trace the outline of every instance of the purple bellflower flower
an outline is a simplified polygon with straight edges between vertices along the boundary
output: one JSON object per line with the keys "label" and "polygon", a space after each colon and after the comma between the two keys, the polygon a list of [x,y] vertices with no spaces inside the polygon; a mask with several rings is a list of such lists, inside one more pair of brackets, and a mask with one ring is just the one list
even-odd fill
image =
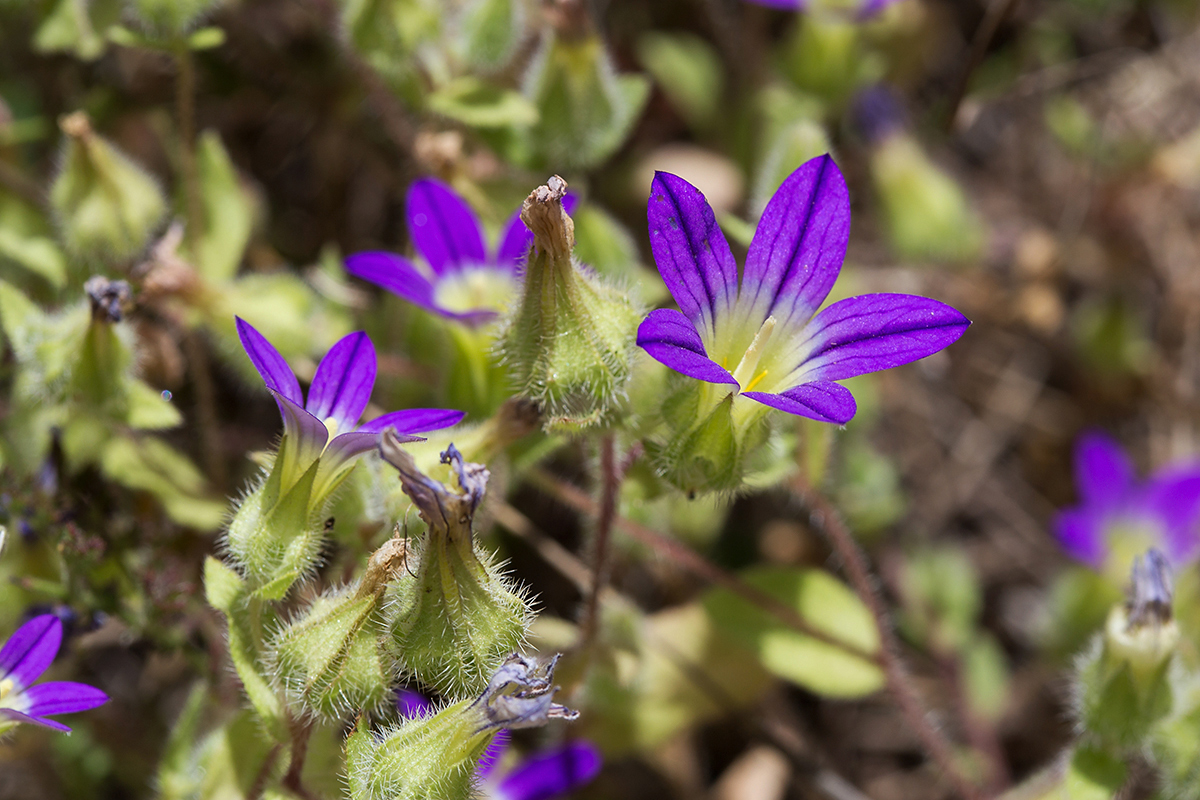
{"label": "purple bellflower flower", "polygon": [[[767,204],[752,241],[740,282],[734,257],[703,194],[678,176],[659,172],[654,179],[647,209],[652,249],[659,271],[681,310],[656,309],[640,325],[636,341],[650,356],[683,375],[722,387],[762,405],[820,421],[844,425],[858,410],[852,394],[836,381],[905,364],[938,352],[958,339],[971,323],[959,311],[932,299],[902,294],[870,294],[841,300],[818,312],[840,272],[849,237],[850,211],[848,191],[841,172],[829,155],[807,161],[787,178]],[[755,419],[756,411],[735,405],[735,415]]]}
{"label": "purple bellflower flower", "polygon": [[[1093,432],[1081,436],[1075,447],[1075,478],[1081,501],[1077,506],[1061,511],[1054,521],[1053,527],[1062,546],[1070,556],[1097,570],[1104,568],[1114,551],[1131,556],[1153,546],[1162,551],[1176,570],[1200,556],[1200,463],[1183,464],[1160,470],[1144,482],[1137,482],[1132,464],[1117,443],[1102,433]],[[1123,578],[1128,572],[1128,561],[1111,565]]]}
{"label": "purple bellflower flower", "polygon": [[[510,743],[509,730],[499,730],[479,760],[476,775],[480,785],[481,796],[493,800],[551,800],[590,783],[600,771],[602,758],[598,750],[587,741],[577,741],[548,749],[519,762],[510,769],[498,772],[497,767]],[[422,716],[433,711],[429,702],[419,693],[401,689],[397,693],[397,707],[403,717]]]}
{"label": "purple bellflower flower", "polygon": [[453,426],[464,417],[463,412],[440,409],[408,409],[385,414],[360,425],[359,420],[369,402],[377,372],[376,354],[372,342],[364,331],[351,333],[337,342],[319,363],[305,401],[297,378],[280,353],[250,324],[238,317],[236,324],[245,351],[278,403],[283,419],[285,436],[296,444],[283,452],[285,482],[288,486],[319,458],[322,462],[314,487],[314,496],[318,497],[354,459],[378,446],[380,434],[386,429],[393,428],[403,441],[420,441],[414,434]]}
{"label": "purple bellflower flower", "polygon": [[52,663],[60,647],[63,636],[62,622],[53,613],[33,617],[18,629],[0,650],[0,733],[19,723],[35,724],[62,732],[69,732],[70,728],[46,717],[52,714],[70,713],[92,709],[108,702],[108,696],[97,688],[74,682],[50,682],[31,686]]}
{"label": "purple bellflower flower", "polygon": [[[520,219],[519,210],[512,215],[502,230],[496,250],[490,256],[485,248],[483,229],[477,217],[464,200],[448,186],[436,180],[425,178],[413,183],[407,195],[407,220],[411,241],[426,263],[420,266],[401,256],[384,251],[369,251],[351,255],[346,260],[346,269],[350,274],[377,285],[411,302],[446,318],[477,326],[492,321],[515,293],[521,265],[533,240],[533,235]],[[563,203],[569,214],[576,199],[569,194]]]}

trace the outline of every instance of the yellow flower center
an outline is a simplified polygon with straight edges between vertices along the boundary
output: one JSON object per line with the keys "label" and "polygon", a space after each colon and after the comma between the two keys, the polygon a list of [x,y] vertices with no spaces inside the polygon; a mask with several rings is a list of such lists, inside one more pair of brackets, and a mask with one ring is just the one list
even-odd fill
{"label": "yellow flower center", "polygon": [[336,418],[332,417],[328,417],[323,422],[329,433],[329,439],[331,440],[337,435],[339,426]]}
{"label": "yellow flower center", "polygon": [[776,319],[770,315],[763,323],[733,373],[733,377],[738,383],[742,391],[752,391],[768,374],[768,369],[759,370],[759,365],[776,326]]}
{"label": "yellow flower center", "polygon": [[0,701],[3,701],[12,691],[15,687],[15,682],[11,679],[5,679],[0,682]]}

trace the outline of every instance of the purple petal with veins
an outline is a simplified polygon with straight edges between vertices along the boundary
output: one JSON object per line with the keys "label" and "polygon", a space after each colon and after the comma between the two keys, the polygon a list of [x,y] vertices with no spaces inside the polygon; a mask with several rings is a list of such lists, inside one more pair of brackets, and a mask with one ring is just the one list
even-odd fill
{"label": "purple petal with veins", "polygon": [[660,274],[684,315],[697,327],[711,333],[718,318],[727,316],[737,295],[737,267],[728,244],[715,219],[714,213],[701,192],[685,180],[669,173],[657,172],[653,180],[647,210],[651,246]]}
{"label": "purple petal with veins", "polygon": [[235,322],[243,348],[269,389],[297,404],[303,404],[303,397],[298,380],[284,358],[268,340],[252,326],[238,316]]}
{"label": "purple petal with veins", "polygon": [[602,759],[598,749],[586,742],[578,741],[524,761],[498,784],[496,792],[502,800],[549,800],[587,784],[596,777],[602,765]]}
{"label": "purple petal with veins", "polygon": [[310,387],[306,410],[321,420],[332,418],[336,421],[338,433],[354,430],[370,399],[377,373],[376,353],[370,338],[362,331],[346,335],[334,345],[320,362]]}
{"label": "purple petal with veins", "polygon": [[838,276],[846,253],[850,226],[849,194],[843,177],[832,157],[826,155],[808,161],[789,176],[771,198],[760,219],[748,252],[743,277],[741,302],[751,309],[756,322],[773,315],[784,328],[797,326],[808,320],[824,301]]}
{"label": "purple petal with veins", "polygon": [[280,456],[285,459],[284,474],[299,476],[320,456],[328,440],[329,432],[323,421],[313,415],[297,404],[277,393],[273,393],[282,410],[284,419],[284,433],[288,440],[281,449]]}
{"label": "purple petal with veins", "polygon": [[937,352],[956,341],[970,325],[969,321],[952,307],[928,298],[897,294],[870,294],[842,300],[821,311],[805,329],[810,350],[799,370],[805,379],[840,380],[909,363]]}
{"label": "purple petal with veins", "polygon": [[108,701],[108,696],[100,690],[84,684],[72,682],[48,682],[30,687],[23,692],[25,703],[24,711],[31,716],[42,717],[51,714],[71,713],[88,710],[100,706]]}
{"label": "purple petal with veins", "polygon": [[14,684],[12,691],[19,692],[41,676],[54,660],[62,641],[62,621],[52,613],[34,617],[22,625],[8,640],[0,650],[0,680],[12,680]]}
{"label": "purple petal with veins", "polygon": [[407,212],[409,229],[414,245],[437,275],[464,265],[476,265],[486,263],[486,253],[478,219],[466,203],[448,186],[438,181],[427,178],[412,183],[407,196]]}
{"label": "purple petal with veins", "polygon": [[398,255],[381,251],[369,251],[351,255],[344,261],[348,273],[372,283],[410,302],[430,310],[441,313],[441,309],[436,305],[434,298],[434,285],[417,268],[412,262]]}
{"label": "purple petal with veins", "polygon": [[35,725],[51,729],[59,732],[70,733],[71,729],[67,726],[56,721],[44,718],[31,716],[10,708],[0,708],[0,716],[6,717],[16,722]]}
{"label": "purple petal with veins", "polygon": [[643,348],[650,356],[679,373],[702,381],[738,385],[729,371],[708,358],[700,336],[691,322],[680,312],[668,309],[659,309],[654,311],[640,324],[637,335],[637,345]]}
{"label": "purple petal with veins", "polygon": [[793,414],[817,420],[841,425],[847,423],[855,415],[857,408],[853,395],[842,385],[828,381],[818,380],[799,385],[780,393],[752,392],[743,392],[742,396],[749,398],[768,406]]}
{"label": "purple petal with veins", "polygon": [[412,434],[438,430],[453,426],[463,419],[465,412],[445,409],[405,409],[380,416],[362,425],[359,430],[369,432],[380,432],[389,427],[394,428],[398,434]]}

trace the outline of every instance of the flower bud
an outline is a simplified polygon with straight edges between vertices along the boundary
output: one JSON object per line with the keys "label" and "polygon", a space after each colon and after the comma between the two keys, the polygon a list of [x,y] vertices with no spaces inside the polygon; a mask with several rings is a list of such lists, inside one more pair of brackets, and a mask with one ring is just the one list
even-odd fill
{"label": "flower bud", "polygon": [[352,796],[369,800],[465,800],[473,796],[475,767],[498,729],[538,727],[553,719],[575,720],[577,713],[553,702],[553,672],[557,657],[543,665],[531,658],[513,654],[498,667],[477,699],[460,701],[434,714],[410,717],[374,738],[362,719],[347,743],[347,769]]}
{"label": "flower bud", "polygon": [[62,118],[60,126],[66,136],[60,171],[51,189],[50,199],[59,221],[63,239],[68,250],[78,255],[102,257],[116,261],[129,259],[143,249],[167,211],[167,205],[157,181],[126,156],[92,130],[89,118],[81,111]]}
{"label": "flower bud", "polygon": [[415,580],[397,582],[388,588],[389,640],[400,668],[451,697],[480,691],[505,655],[515,650],[525,636],[532,616],[524,593],[499,568],[490,555],[475,544],[472,529],[473,518],[486,489],[489,473],[482,465],[466,463],[452,444],[441,458],[455,469],[460,492],[424,475],[390,432],[384,434],[380,450],[384,459],[399,471],[403,491],[410,497],[429,529],[411,548],[410,563],[415,562]]}
{"label": "flower bud", "polygon": [[573,262],[574,225],[561,204],[567,184],[556,175],[526,198],[520,217],[535,235],[525,272],[521,303],[508,319],[501,339],[504,357],[521,395],[537,403],[545,416],[547,429],[577,430],[601,423],[623,395],[630,375],[635,331],[641,314],[626,294],[605,283],[596,275]]}
{"label": "flower bud", "polygon": [[378,644],[384,628],[381,602],[388,584],[403,577],[406,563],[406,540],[394,537],[371,555],[365,575],[357,584],[330,592],[316,599],[303,615],[278,632],[271,644],[274,672],[291,706],[325,719],[337,719],[351,711],[372,709],[389,696],[391,668],[381,654]]}
{"label": "flower bud", "polygon": [[1128,601],[1113,608],[1106,624],[1102,642],[1085,655],[1079,669],[1078,716],[1087,734],[1108,748],[1133,749],[1139,747],[1153,724],[1171,711],[1172,691],[1167,678],[1167,671],[1180,638],[1179,629],[1172,617],[1172,589],[1169,567],[1165,558],[1158,550],[1152,548],[1134,562]]}
{"label": "flower bud", "polygon": [[539,119],[529,132],[529,142],[542,164],[584,169],[603,162],[623,143],[649,97],[649,81],[642,75],[618,75],[601,38],[594,32],[583,0],[567,0],[553,4],[549,12],[552,18],[525,80],[525,93],[539,109]]}

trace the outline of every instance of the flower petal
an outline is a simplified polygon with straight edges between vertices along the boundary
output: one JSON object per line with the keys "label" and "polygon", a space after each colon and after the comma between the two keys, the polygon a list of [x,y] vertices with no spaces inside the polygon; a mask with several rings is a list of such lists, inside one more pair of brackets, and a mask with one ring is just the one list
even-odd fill
{"label": "flower petal", "polygon": [[407,209],[409,230],[414,244],[436,274],[467,264],[484,264],[487,258],[479,223],[473,211],[450,187],[438,181],[426,178],[413,182],[407,196]]}
{"label": "flower petal", "polygon": [[61,645],[63,630],[61,619],[52,614],[44,614],[32,618],[17,629],[0,650],[0,680],[11,679],[15,685],[13,691],[18,692],[33,683],[52,663]]}
{"label": "flower petal", "polygon": [[348,273],[378,286],[412,303],[436,312],[440,311],[434,300],[434,286],[428,279],[411,261],[398,255],[382,251],[367,251],[348,256],[345,260],[345,266]]}
{"label": "flower petal", "polygon": [[714,383],[738,384],[729,371],[708,357],[703,343],[693,324],[680,312],[668,309],[653,310],[640,325],[637,334],[637,342],[650,356],[679,373],[695,379]]}
{"label": "flower petal", "polygon": [[1144,507],[1162,524],[1164,539],[1162,543],[1173,566],[1179,569],[1200,554],[1200,468],[1190,467],[1170,470],[1153,478],[1145,488]]}
{"label": "flower petal", "polygon": [[602,763],[601,755],[595,747],[586,742],[578,741],[525,761],[502,780],[497,788],[500,796],[506,800],[549,800],[588,783],[599,773]]}
{"label": "flower petal", "polygon": [[297,404],[277,393],[273,392],[284,416],[284,435],[288,438],[288,442],[281,446],[279,456],[285,459],[283,475],[288,476],[288,485],[284,488],[290,488],[292,481],[299,479],[315,460],[321,456],[329,437],[329,432],[323,421],[313,415]]}
{"label": "flower petal", "polygon": [[808,320],[823,303],[838,276],[845,256],[850,226],[849,194],[842,174],[829,154],[807,161],[787,178],[769,201],[761,217],[747,255],[742,284],[744,313],[756,323],[773,315],[784,328],[799,326]]}
{"label": "flower petal", "polygon": [[273,345],[252,326],[238,316],[235,321],[239,337],[245,351],[268,388],[295,403],[300,404],[304,403],[298,380],[286,361]]}
{"label": "flower petal", "polygon": [[35,717],[41,717],[52,714],[72,713],[91,709],[107,703],[109,698],[104,692],[91,686],[74,682],[47,682],[29,688],[24,692],[25,706],[23,710],[28,714]]}
{"label": "flower petal", "polygon": [[1104,516],[1090,509],[1076,508],[1059,512],[1054,519],[1052,526],[1061,546],[1068,555],[1097,570],[1101,570],[1107,551],[1107,544],[1103,531]]}
{"label": "flower petal", "polygon": [[396,694],[396,706],[401,716],[406,718],[423,717],[430,713],[434,707],[421,693],[405,689],[397,689]]}
{"label": "flower petal", "polygon": [[649,231],[653,255],[663,280],[682,311],[706,340],[712,342],[717,317],[727,316],[737,294],[737,265],[711,208],[701,192],[685,180],[669,173],[657,172],[653,180],[647,210]]}
{"label": "flower petal", "polygon": [[970,325],[970,321],[952,307],[928,298],[898,294],[870,294],[842,300],[821,311],[805,329],[807,353],[798,370],[805,379],[840,380],[905,364],[937,352],[957,340]]}
{"label": "flower petal", "polygon": [[370,399],[377,373],[376,352],[367,333],[359,331],[345,336],[332,347],[320,362],[310,387],[306,410],[322,421],[332,417],[337,423],[337,432],[348,432],[354,430]]}
{"label": "flower petal", "polygon": [[[510,218],[502,229],[497,249],[495,261],[498,266],[516,270],[526,257],[534,238],[532,233],[520,218],[521,209],[519,207]],[[562,199],[562,205],[568,215],[572,215],[577,204],[578,196],[569,192]]]}
{"label": "flower petal", "polygon": [[427,409],[407,409],[388,413],[363,424],[360,428],[361,431],[380,432],[389,427],[393,427],[398,434],[412,434],[438,430],[453,426],[465,417],[465,412],[455,410],[431,408]]}
{"label": "flower petal", "polygon": [[842,425],[851,420],[857,411],[856,403],[850,391],[840,384],[822,380],[818,380],[805,383],[778,394],[762,392],[742,392],[743,396],[757,401],[767,406],[819,421]]}
{"label": "flower petal", "polygon": [[0,708],[0,715],[20,723],[37,725],[61,732],[70,733],[71,729],[67,726],[56,721],[43,718],[34,717],[11,708]]}
{"label": "flower petal", "polygon": [[1113,508],[1124,503],[1127,495],[1134,487],[1134,470],[1132,464],[1119,444],[1106,434],[1098,431],[1091,431],[1080,437],[1076,444],[1074,455],[1074,468],[1077,489],[1084,503],[1105,508]]}
{"label": "flower petal", "polygon": [[477,762],[476,773],[476,779],[481,782],[488,778],[502,758],[510,743],[511,735],[507,729],[499,729]]}

